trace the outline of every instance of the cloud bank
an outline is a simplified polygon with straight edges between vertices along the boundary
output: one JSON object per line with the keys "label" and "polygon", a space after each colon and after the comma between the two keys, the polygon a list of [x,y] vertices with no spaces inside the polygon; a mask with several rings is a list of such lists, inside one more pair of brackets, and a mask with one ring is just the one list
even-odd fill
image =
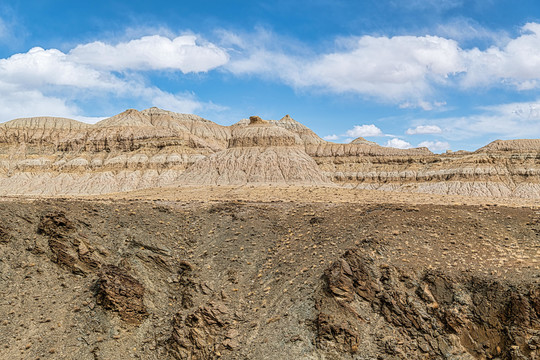
{"label": "cloud bank", "polygon": [[[264,40],[236,38],[236,51],[224,68],[236,75],[255,75],[275,79],[298,89],[310,89],[338,94],[350,93],[373,98],[407,108],[415,106],[429,111],[440,106],[445,102],[427,100],[437,96],[437,90],[446,89],[465,91],[472,88],[503,87],[519,91],[540,88],[540,23],[528,23],[521,28],[521,34],[514,38],[501,37],[506,42],[481,50],[477,48],[463,49],[456,40],[439,36],[368,36],[341,38],[335,42],[336,50],[317,54],[301,54],[259,44],[269,43],[268,38],[276,35],[264,33]],[[474,35],[486,38],[493,36],[484,29],[482,33]],[[276,36],[273,43],[284,41]]]}

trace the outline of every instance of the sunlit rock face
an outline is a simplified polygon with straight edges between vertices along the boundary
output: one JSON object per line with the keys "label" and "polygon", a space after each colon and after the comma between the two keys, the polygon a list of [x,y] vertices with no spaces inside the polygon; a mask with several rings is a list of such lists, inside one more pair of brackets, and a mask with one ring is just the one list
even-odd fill
{"label": "sunlit rock face", "polygon": [[477,196],[540,198],[540,140],[497,140],[472,153],[462,151],[440,155],[431,153],[427,148],[401,149],[387,147],[359,138],[346,145],[324,141],[311,130],[287,115],[279,120],[264,120],[256,116],[242,120],[231,126],[222,126],[196,115],[175,113],[153,107],[142,111],[130,109],[94,124],[88,124],[67,118],[44,117],[16,119],[0,125],[0,195],[16,195],[99,194],[148,188],[190,185],[213,185],[264,184],[342,186],[351,188]]}

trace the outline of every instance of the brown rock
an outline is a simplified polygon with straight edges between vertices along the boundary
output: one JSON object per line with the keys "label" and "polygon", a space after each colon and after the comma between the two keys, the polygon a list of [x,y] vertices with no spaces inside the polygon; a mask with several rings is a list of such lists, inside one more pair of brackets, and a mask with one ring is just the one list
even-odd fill
{"label": "brown rock", "polygon": [[106,309],[117,312],[124,321],[134,324],[138,324],[145,319],[148,315],[143,299],[145,290],[140,282],[120,268],[113,265],[104,265],[101,269],[98,282],[99,288],[97,294],[97,303],[101,305]]}

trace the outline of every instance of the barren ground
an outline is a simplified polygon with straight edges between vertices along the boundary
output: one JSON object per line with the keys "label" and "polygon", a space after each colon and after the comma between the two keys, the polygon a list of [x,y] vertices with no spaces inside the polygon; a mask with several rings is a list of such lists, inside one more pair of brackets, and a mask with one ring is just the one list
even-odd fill
{"label": "barren ground", "polygon": [[535,358],[540,341],[540,207],[532,201],[388,193],[329,188],[197,187],[182,189],[159,189],[87,198],[4,198],[0,205],[0,359],[311,359],[520,358]]}

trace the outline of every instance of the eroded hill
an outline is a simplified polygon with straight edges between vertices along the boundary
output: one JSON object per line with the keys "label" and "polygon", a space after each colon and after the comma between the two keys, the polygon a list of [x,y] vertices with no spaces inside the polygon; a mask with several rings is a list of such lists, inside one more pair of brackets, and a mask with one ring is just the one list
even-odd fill
{"label": "eroded hill", "polygon": [[474,196],[540,198],[540,140],[496,141],[474,152],[458,152],[439,155],[422,148],[404,150],[384,147],[360,138],[348,144],[338,144],[324,141],[308,128],[287,115],[279,121],[243,120],[229,127],[219,125],[195,115],[181,114],[155,108],[142,111],[132,109],[92,125],[61,118],[39,118],[17,119],[0,125],[0,195],[71,195],[102,194],[150,188],[179,187],[189,185],[299,185],[332,186],[393,191]]}

